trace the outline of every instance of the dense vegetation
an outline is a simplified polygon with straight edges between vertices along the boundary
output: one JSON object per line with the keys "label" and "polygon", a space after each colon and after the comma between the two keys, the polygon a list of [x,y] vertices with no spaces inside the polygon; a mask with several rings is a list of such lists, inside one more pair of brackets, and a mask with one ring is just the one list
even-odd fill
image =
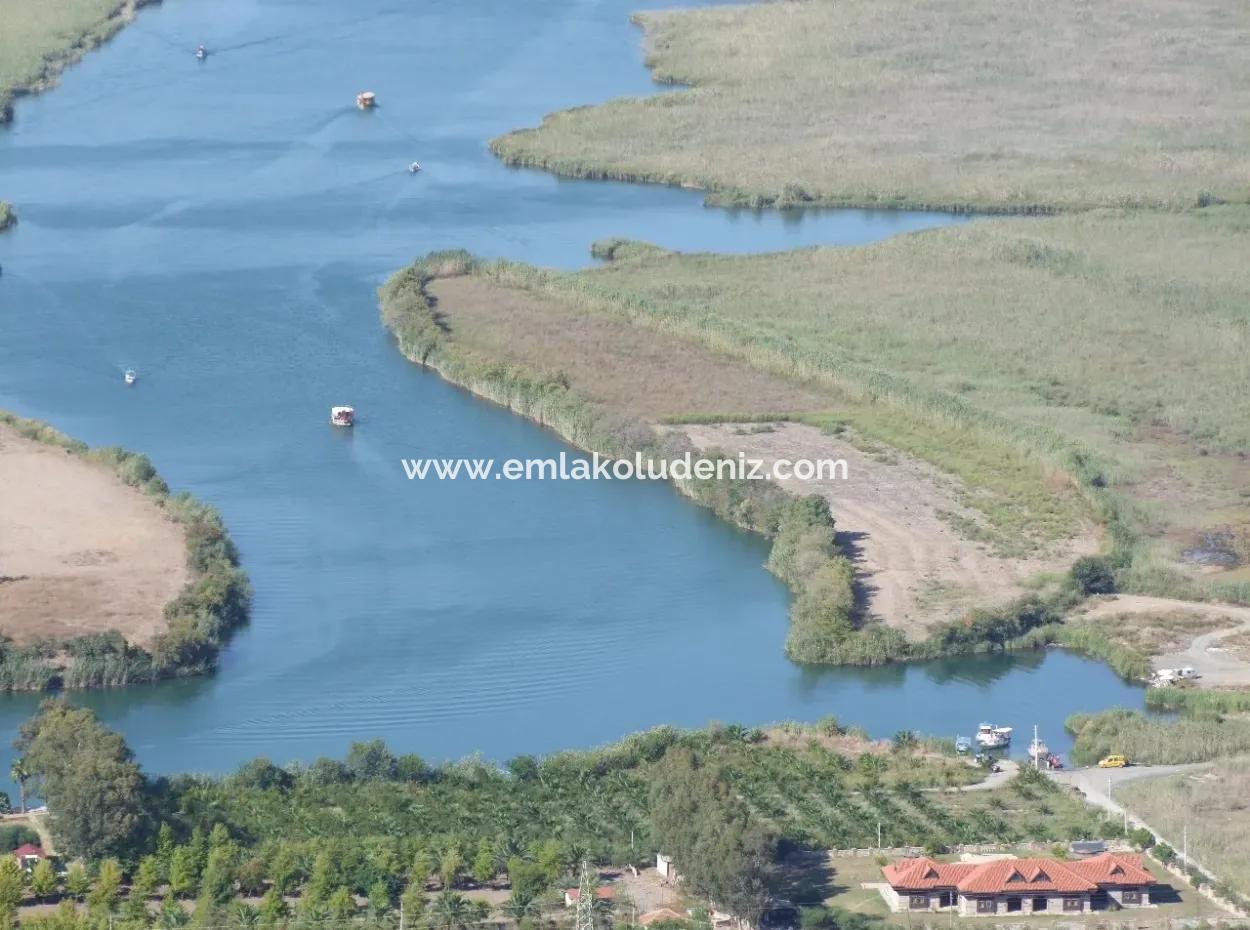
{"label": "dense vegetation", "polygon": [[[464,252],[433,253],[392,276],[379,292],[382,318],[408,359],[436,370],[445,378],[551,428],[580,447],[614,457],[642,456],[644,461],[674,459],[691,450],[688,439],[674,435],[656,436],[646,425],[623,418],[578,395],[560,375],[529,372],[470,353],[452,339],[433,312],[425,287],[435,277],[470,273],[478,263]],[[791,657],[804,662],[836,662],[843,645],[857,634],[852,564],[837,550],[833,517],[825,500],[814,494],[797,500],[770,482],[724,477],[676,481],[677,486],[694,500],[736,525],[774,540],[767,566],[796,592],[786,650]],[[713,450],[706,457],[717,459],[718,453]]]}
{"label": "dense vegetation", "polygon": [[170,518],[184,527],[190,579],[180,594],[164,608],[167,626],[147,651],[128,643],[117,631],[83,636],[64,641],[38,641],[24,648],[0,639],[0,690],[45,690],[56,687],[79,688],[125,685],[171,677],[204,673],[215,667],[218,651],[230,634],[247,620],[251,594],[247,578],[238,565],[238,555],[216,510],[184,493],[173,495],[145,456],[117,448],[91,449],[44,424],[0,412],[0,419],[28,439],[55,446],[111,470],[124,485],[136,488],[156,500]]}
{"label": "dense vegetation", "polygon": [[538,128],[513,132],[492,141],[493,150],[507,161],[577,176],[683,184],[709,190],[712,203],[786,208],[817,204],[1017,212],[1127,205],[1186,207],[1226,199],[1244,201],[1250,131],[1236,119],[1250,104],[1246,19],[1228,16],[1220,0],[1118,0],[1092,7],[1077,0],[1004,6],[985,0],[952,5],[942,0],[809,0],[646,13],[635,16],[646,32],[647,62],[657,78],[693,87],[640,99],[619,99],[549,115]]}
{"label": "dense vegetation", "polygon": [[[814,727],[790,725],[766,732],[726,726],[688,733],[660,727],[603,749],[537,758],[519,755],[500,768],[475,759],[432,767],[414,755],[395,756],[379,741],[354,744],[346,758],[280,768],[260,758],[224,778],[186,775],[144,780],[123,742],[86,712],[49,700],[18,741],[35,790],[47,798],[57,847],[90,859],[97,892],[111,869],[126,876],[132,889],[125,903],[110,891],[108,908],[136,928],[164,920],[138,904],[167,886],[164,915],[195,899],[195,921],[203,926],[235,921],[241,895],[261,901],[240,913],[268,926],[361,914],[386,915],[403,899],[409,921],[442,927],[449,896],[477,884],[509,888],[508,915],[526,917],[556,888],[570,886],[581,862],[620,865],[652,863],[656,851],[676,851],[690,890],[752,914],[773,886],[779,846],[875,846],[879,822],[885,844],[940,845],[968,841],[1054,840],[1113,834],[1117,827],[1030,772],[1004,790],[968,792],[935,791],[980,777],[976,770],[903,733],[891,744],[873,744],[829,721]],[[70,892],[74,871],[47,896]]]}
{"label": "dense vegetation", "polygon": [[1135,711],[1116,709],[1093,714],[1075,714],[1065,722],[1065,727],[1075,738],[1071,757],[1077,764],[1091,764],[1111,753],[1125,754],[1131,761],[1144,764],[1170,764],[1203,761],[1250,751],[1250,717],[1224,717],[1216,714],[1184,715],[1174,719],[1150,717]]}

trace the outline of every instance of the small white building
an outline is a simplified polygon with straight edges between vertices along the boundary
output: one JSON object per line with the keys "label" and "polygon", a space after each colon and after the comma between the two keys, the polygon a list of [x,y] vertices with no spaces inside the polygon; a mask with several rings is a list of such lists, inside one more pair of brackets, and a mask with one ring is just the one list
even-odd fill
{"label": "small white building", "polygon": [[672,857],[664,854],[657,854],[656,861],[656,868],[657,872],[662,879],[670,881],[678,880]]}

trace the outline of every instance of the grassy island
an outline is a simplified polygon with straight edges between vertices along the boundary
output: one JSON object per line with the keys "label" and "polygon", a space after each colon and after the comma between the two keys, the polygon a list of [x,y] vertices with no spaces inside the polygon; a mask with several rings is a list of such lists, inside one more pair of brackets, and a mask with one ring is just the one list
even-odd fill
{"label": "grassy island", "polygon": [[703,188],[713,203],[758,206],[840,205],[1018,212],[1133,206],[1183,208],[1247,199],[1250,130],[1238,116],[1250,106],[1245,17],[1216,0],[1122,0],[1094,6],[1071,0],[1042,4],[892,0],[805,0],[639,14],[634,18],[646,32],[647,61],[657,80],[690,87],[642,99],[623,99],[549,115],[538,128],[515,131],[492,141],[493,150],[508,162],[580,177],[647,181]]}
{"label": "grassy island", "polygon": [[185,494],[173,495],[146,457],[115,448],[92,449],[38,422],[0,412],[0,456],[10,490],[17,494],[38,473],[38,488],[27,485],[23,506],[7,506],[0,518],[6,545],[21,545],[21,551],[5,552],[6,567],[19,566],[15,576],[0,578],[0,690],[38,690],[126,685],[211,671],[222,643],[247,619],[251,590],[217,511]]}

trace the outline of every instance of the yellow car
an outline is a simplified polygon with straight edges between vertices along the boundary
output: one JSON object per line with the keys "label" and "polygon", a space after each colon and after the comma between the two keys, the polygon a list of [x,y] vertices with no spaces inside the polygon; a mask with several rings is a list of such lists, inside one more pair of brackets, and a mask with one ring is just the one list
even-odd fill
{"label": "yellow car", "polygon": [[1113,754],[1101,759],[1097,764],[1099,768],[1120,768],[1128,766],[1128,762],[1125,756],[1117,754]]}

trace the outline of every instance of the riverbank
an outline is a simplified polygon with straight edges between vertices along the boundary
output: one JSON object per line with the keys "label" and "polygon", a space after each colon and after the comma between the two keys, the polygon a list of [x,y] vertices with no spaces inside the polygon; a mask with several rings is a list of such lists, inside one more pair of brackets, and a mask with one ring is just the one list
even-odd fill
{"label": "riverbank", "polygon": [[657,81],[690,86],[663,95],[616,100],[550,114],[538,128],[514,131],[492,141],[492,150],[510,164],[541,168],[572,176],[682,185],[708,191],[710,203],[756,207],[855,206],[1031,213],[1113,206],[1184,208],[1225,201],[1244,202],[1250,131],[1228,122],[1250,105],[1244,17],[1236,29],[1218,0],[1118,2],[1093,9],[1075,1],[1005,8],[984,0],[953,8],[943,2],[824,3],[807,0],[637,14],[634,19],[644,30],[648,65]]}
{"label": "riverbank", "polygon": [[117,449],[91,449],[37,422],[0,412],[0,484],[4,486],[5,505],[0,511],[0,559],[6,576],[0,586],[0,690],[33,690],[117,686],[210,671],[223,640],[246,620],[250,591],[217,512],[185,495],[172,495],[146,458]]}

